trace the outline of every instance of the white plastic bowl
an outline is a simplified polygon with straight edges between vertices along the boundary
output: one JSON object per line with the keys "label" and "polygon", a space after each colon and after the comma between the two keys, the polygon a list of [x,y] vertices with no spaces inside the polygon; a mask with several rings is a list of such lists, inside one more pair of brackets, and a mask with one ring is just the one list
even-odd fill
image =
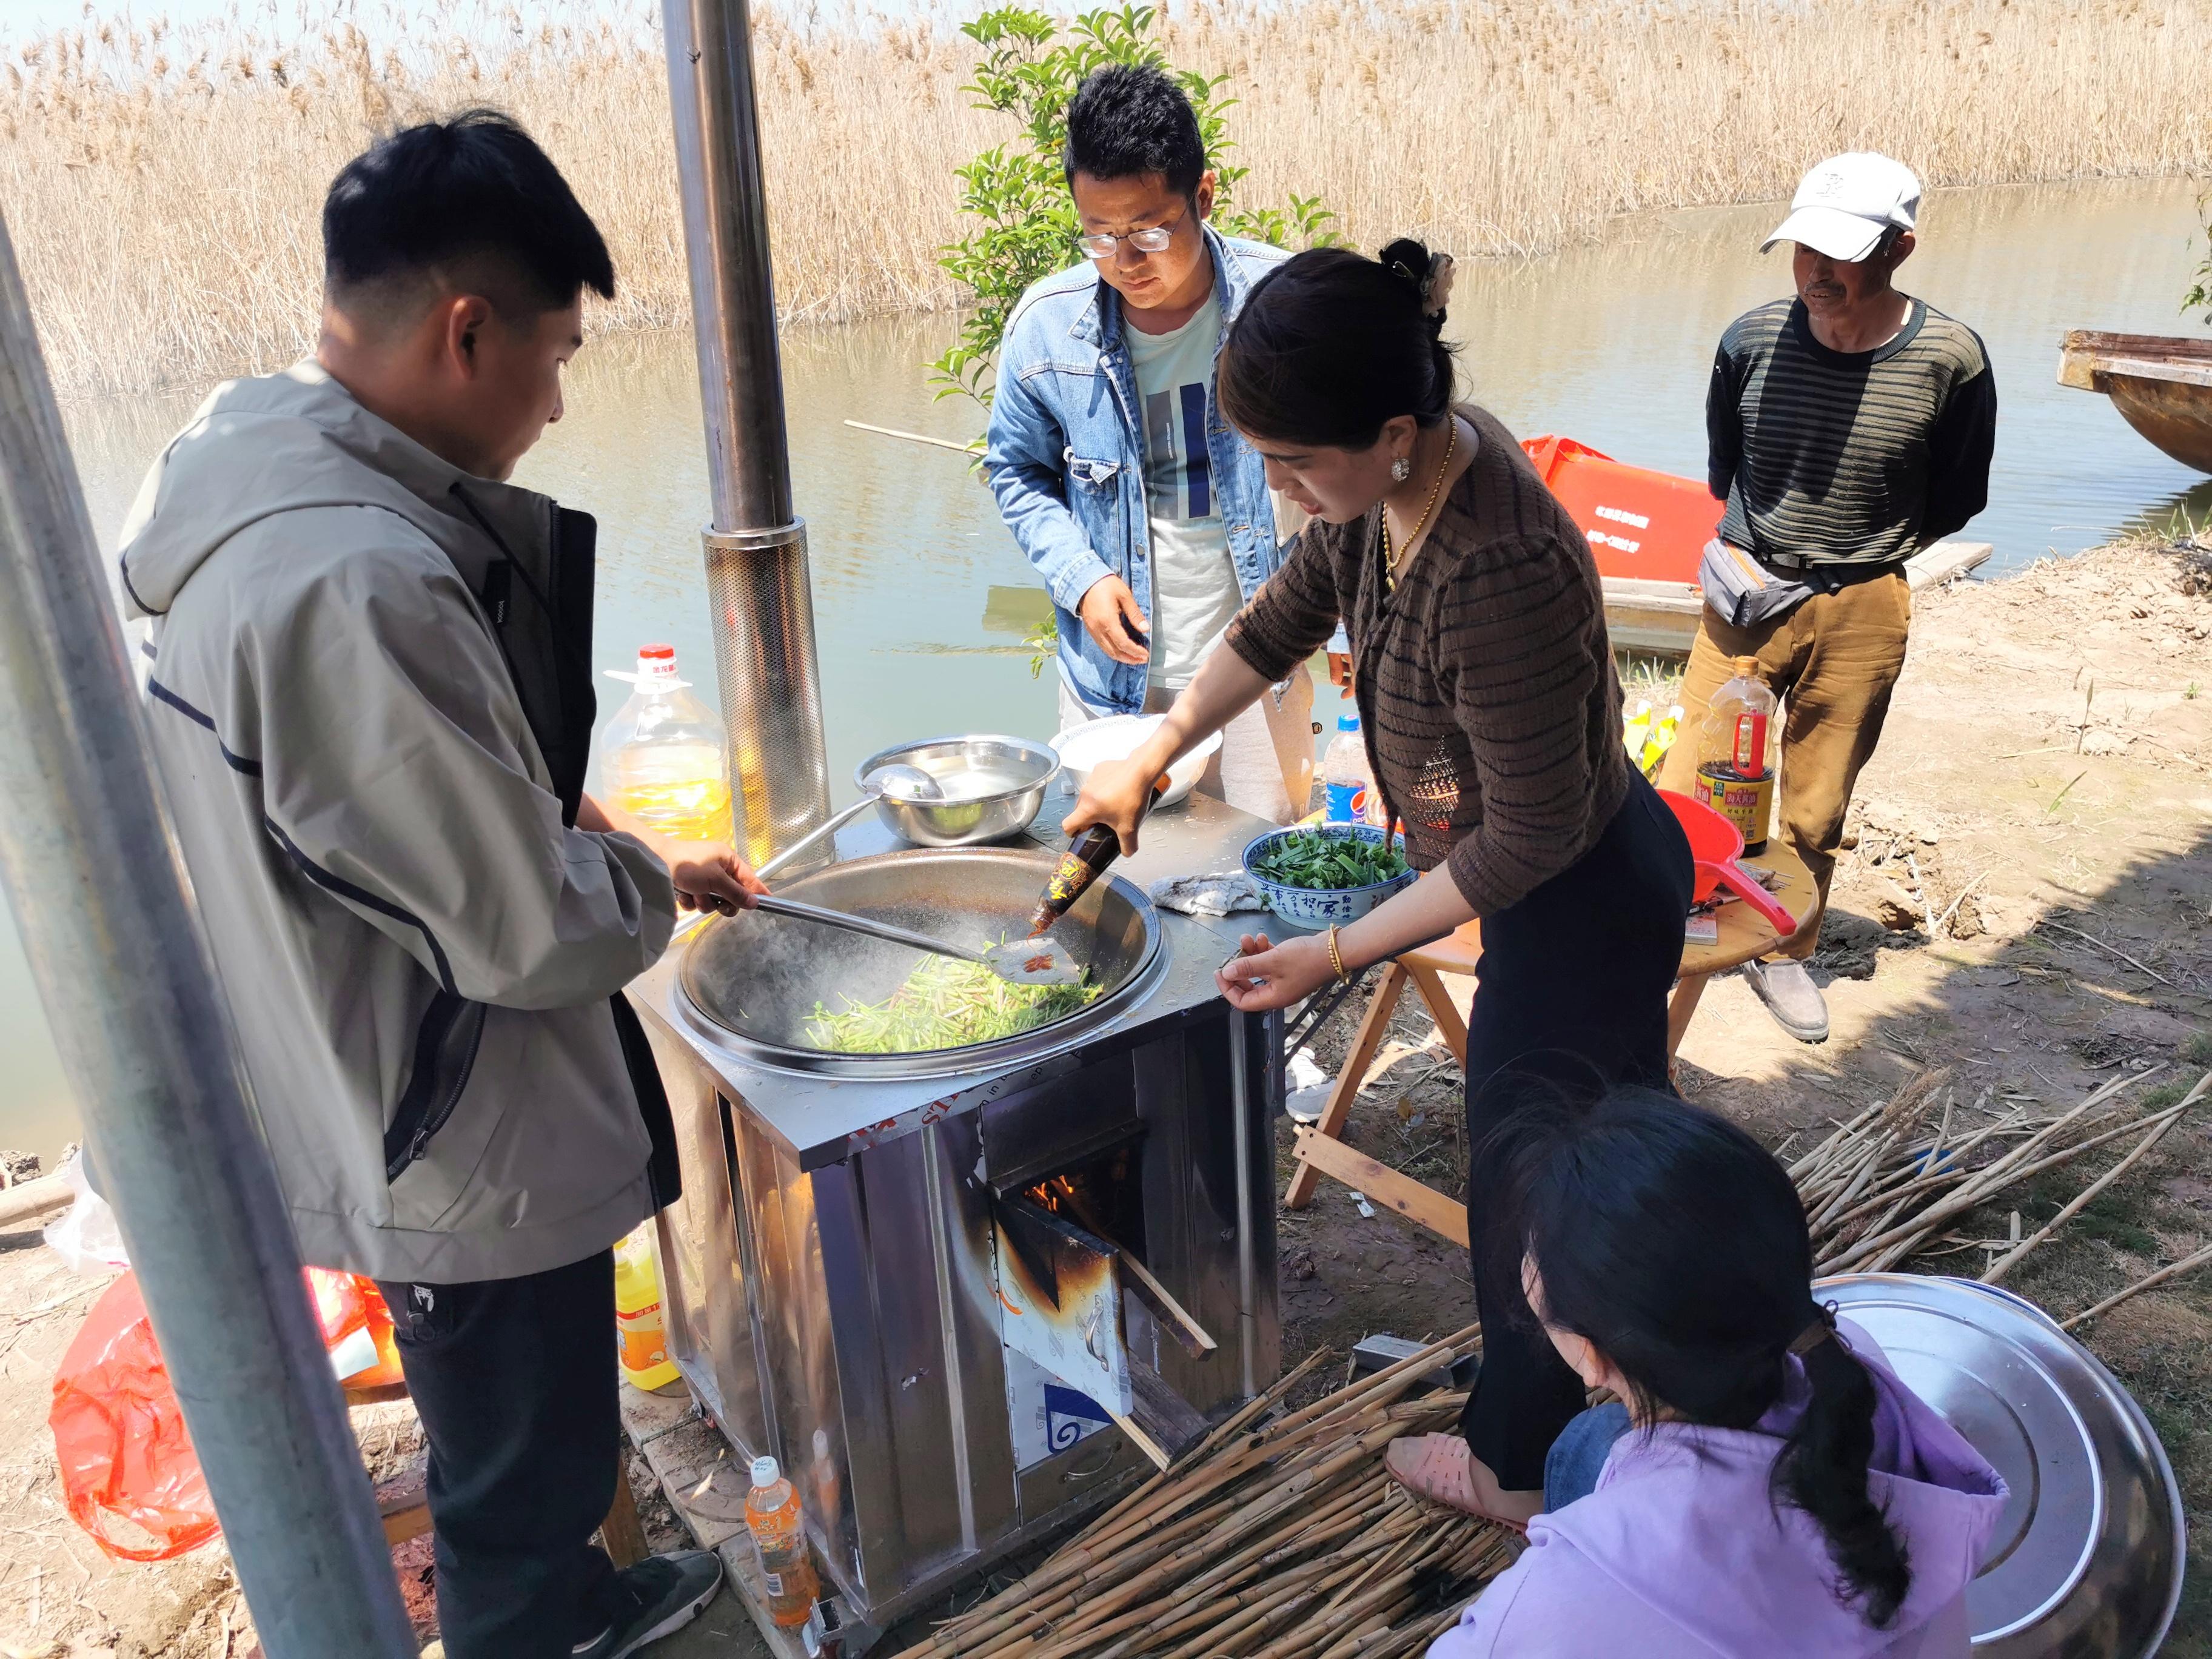
{"label": "white plastic bowl", "polygon": [[[1064,769],[1081,788],[1094,769],[1109,761],[1128,758],[1150,737],[1164,715],[1115,715],[1093,720],[1060,732],[1050,741]],[[1168,792],[1157,805],[1168,807],[1188,797],[1223,744],[1222,735],[1216,732],[1170,769]]]}

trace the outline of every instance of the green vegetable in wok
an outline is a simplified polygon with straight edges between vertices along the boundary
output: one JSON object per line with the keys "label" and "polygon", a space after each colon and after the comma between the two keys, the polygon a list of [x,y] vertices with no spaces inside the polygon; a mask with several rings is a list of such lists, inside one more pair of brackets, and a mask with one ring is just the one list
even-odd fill
{"label": "green vegetable in wok", "polygon": [[1014,1036],[1071,1013],[1097,998],[1103,988],[1088,982],[1074,986],[1025,986],[1011,983],[981,964],[945,957],[926,956],[891,997],[878,1004],[860,1004],[846,998],[842,1012],[818,1002],[805,1030],[808,1042],[824,1051],[849,1054],[918,1053],[966,1046]]}
{"label": "green vegetable in wok", "polygon": [[1355,836],[1329,834],[1325,831],[1306,831],[1287,836],[1268,847],[1254,859],[1251,867],[1255,875],[1280,885],[1312,890],[1355,889],[1373,885],[1403,874],[1409,868],[1396,848]]}

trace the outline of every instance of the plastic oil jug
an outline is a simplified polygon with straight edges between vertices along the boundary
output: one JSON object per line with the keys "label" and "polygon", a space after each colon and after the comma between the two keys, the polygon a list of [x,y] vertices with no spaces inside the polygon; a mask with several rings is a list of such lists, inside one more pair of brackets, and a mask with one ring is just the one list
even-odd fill
{"label": "plastic oil jug", "polygon": [[1767,763],[1772,723],[1779,702],[1759,676],[1756,659],[1739,656],[1732,661],[1733,675],[1717,692],[1701,725],[1698,765],[1692,792],[1693,798],[1728,817],[1743,834],[1747,853],[1754,854],[1765,849],[1771,813],[1774,773]]}
{"label": "plastic oil jug", "polygon": [[805,1536],[800,1503],[793,1484],[781,1477],[777,1461],[772,1456],[756,1457],[751,1467],[752,1485],[745,1503],[745,1522],[759,1553],[772,1617],[779,1627],[795,1630],[809,1623],[819,1589]]}
{"label": "plastic oil jug", "polygon": [[680,1373],[667,1355],[652,1222],[647,1221],[619,1243],[615,1251],[617,1321],[622,1373],[627,1381],[641,1390],[653,1390],[676,1380]]}
{"label": "plastic oil jug", "polygon": [[634,692],[607,726],[603,738],[602,770],[611,802],[661,835],[678,840],[728,844],[733,838],[723,728],[678,676],[674,648],[663,643],[641,647],[635,677],[610,671],[610,678],[631,681]]}

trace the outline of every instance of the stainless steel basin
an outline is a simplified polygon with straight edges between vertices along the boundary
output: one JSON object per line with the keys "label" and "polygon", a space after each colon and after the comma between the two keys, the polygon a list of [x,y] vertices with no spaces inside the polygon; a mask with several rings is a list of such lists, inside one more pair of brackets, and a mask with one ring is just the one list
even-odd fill
{"label": "stainless steel basin", "polygon": [[971,736],[940,738],[902,745],[867,757],[855,770],[856,785],[878,768],[895,764],[915,767],[934,779],[943,792],[942,799],[924,801],[884,796],[877,802],[878,815],[902,839],[926,848],[965,847],[1007,839],[1026,830],[1036,816],[1046,793],[1061,769],[1058,754],[1048,746],[1011,736]]}

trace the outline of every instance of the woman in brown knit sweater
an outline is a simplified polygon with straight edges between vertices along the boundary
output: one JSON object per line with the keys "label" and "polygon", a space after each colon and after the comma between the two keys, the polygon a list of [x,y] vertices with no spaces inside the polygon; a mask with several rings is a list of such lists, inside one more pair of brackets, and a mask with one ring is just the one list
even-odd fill
{"label": "woman in brown knit sweater", "polygon": [[[1219,978],[1224,997],[1248,1012],[1279,1008],[1480,916],[1484,940],[1468,1042],[1468,1145],[1511,1109],[1520,1093],[1507,1070],[1567,1066],[1610,1080],[1667,1087],[1666,997],[1679,965],[1693,878],[1686,842],[1671,814],[1626,758],[1599,579],[1584,538],[1492,416],[1454,400],[1453,358],[1441,338],[1450,262],[1402,240],[1373,260],[1339,249],[1301,253],[1258,284],[1229,333],[1217,366],[1219,410],[1267,459],[1270,483],[1314,515],[1285,564],[1242,612],[1145,749],[1123,765],[1097,770],[1066,828],[1112,823],[1128,848],[1152,780],[1321,648],[1341,617],[1352,641],[1357,697],[1376,779],[1389,811],[1404,821],[1410,860],[1430,875],[1349,927],[1275,945],[1255,934]],[[1479,1159],[1468,1192],[1476,1298],[1486,1335],[1484,1363],[1459,1436],[1395,1442],[1390,1466],[1402,1481],[1455,1506],[1519,1523],[1540,1509],[1545,1455],[1559,1431],[1583,1406],[1582,1386],[1528,1313],[1516,1245],[1486,1238]]]}

